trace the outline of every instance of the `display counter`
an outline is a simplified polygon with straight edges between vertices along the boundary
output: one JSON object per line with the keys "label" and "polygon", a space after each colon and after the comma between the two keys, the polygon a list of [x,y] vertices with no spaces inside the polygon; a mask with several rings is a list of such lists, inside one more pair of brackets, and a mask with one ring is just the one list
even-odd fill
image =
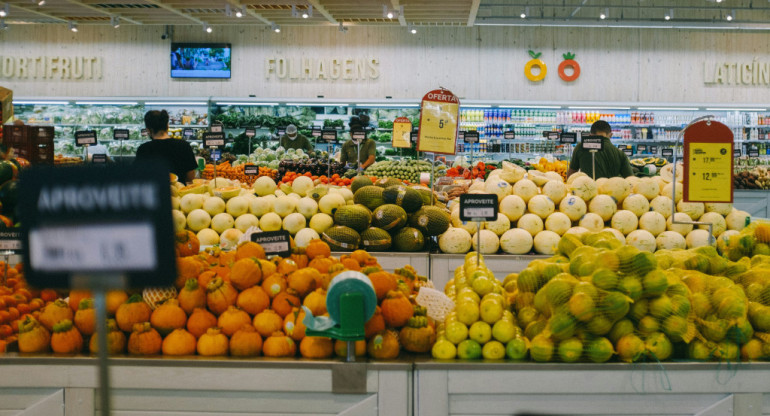
{"label": "display counter", "polygon": [[[495,277],[502,281],[506,275],[523,270],[532,261],[536,259],[545,259],[553,256],[543,255],[516,255],[501,254],[497,255],[483,255],[486,266],[495,274]],[[431,272],[431,278],[436,288],[442,290],[446,284],[452,277],[456,268],[464,264],[465,254],[430,254]]]}
{"label": "display counter", "polygon": [[770,190],[734,190],[734,208],[748,212],[752,217],[765,218],[770,218]]}
{"label": "display counter", "polygon": [[[154,357],[150,358],[112,358],[110,369],[112,414],[126,416],[157,414],[180,416],[185,415],[205,416],[238,414],[282,415],[301,414],[330,415],[410,415],[412,407],[412,360],[380,363],[345,363],[341,361],[313,361],[297,359],[279,360],[256,359],[250,360],[224,359]],[[24,357],[10,355],[0,358],[0,415],[93,416],[100,405],[97,359],[88,357],[57,358],[48,356]]]}
{"label": "display counter", "polygon": [[[369,252],[370,255],[376,257],[379,263],[384,270],[391,272],[398,268],[402,268],[406,265],[412,265],[419,275],[431,276],[430,265],[430,256],[428,252],[424,251],[422,252]],[[339,257],[343,255],[349,255],[351,252],[331,252],[332,256]]]}

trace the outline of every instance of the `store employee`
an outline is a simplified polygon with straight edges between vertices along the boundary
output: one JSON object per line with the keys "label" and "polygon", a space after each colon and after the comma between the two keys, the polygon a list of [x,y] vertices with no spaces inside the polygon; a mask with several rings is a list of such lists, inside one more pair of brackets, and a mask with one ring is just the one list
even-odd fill
{"label": "store employee", "polygon": [[582,143],[578,144],[573,152],[568,172],[567,177],[580,170],[590,177],[593,177],[593,164],[595,163],[596,170],[595,175],[595,179],[601,178],[618,177],[627,177],[633,175],[629,161],[626,155],[611,142],[612,130],[610,125],[606,121],[600,120],[593,123],[590,130],[591,136],[602,138],[602,150],[595,152],[595,159],[592,163],[592,152],[583,148]]}
{"label": "store employee", "polygon": [[[374,163],[376,152],[376,145],[375,141],[369,138],[362,139],[354,139],[352,138],[343,144],[340,155],[340,163],[344,165],[348,164],[357,165],[359,162],[361,169],[365,169],[369,166]],[[364,131],[363,127],[357,126],[359,127],[351,127],[351,136],[354,131]]]}
{"label": "store employee", "polygon": [[304,135],[298,134],[297,126],[291,124],[286,127],[286,134],[282,135],[279,143],[285,150],[292,149],[303,149],[306,153],[314,150],[312,143]]}

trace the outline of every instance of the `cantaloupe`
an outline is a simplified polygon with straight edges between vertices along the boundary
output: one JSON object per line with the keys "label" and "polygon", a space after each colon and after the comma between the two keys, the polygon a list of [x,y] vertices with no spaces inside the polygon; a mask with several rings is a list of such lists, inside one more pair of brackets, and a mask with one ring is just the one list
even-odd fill
{"label": "cantaloupe", "polygon": [[534,214],[528,213],[520,218],[517,222],[517,227],[523,229],[527,231],[534,237],[538,233],[543,230],[544,225],[542,219],[538,216]]}
{"label": "cantaloupe", "polygon": [[649,203],[648,199],[644,196],[640,194],[631,194],[623,200],[622,205],[623,209],[628,210],[632,212],[638,217],[642,216],[644,213],[649,211]]}
{"label": "cantaloupe", "polygon": [[[714,236],[718,236],[725,232],[726,228],[726,222],[724,217],[720,214],[716,212],[706,212],[699,218],[699,222],[712,223],[712,231]],[[708,225],[698,225],[698,228],[701,229],[708,230]]]}
{"label": "cantaloupe", "polygon": [[659,195],[653,199],[650,203],[650,209],[662,215],[667,219],[672,213],[674,203],[671,198],[667,195]]}
{"label": "cantaloupe", "polygon": [[637,229],[638,225],[638,217],[632,212],[628,210],[618,210],[613,216],[611,220],[611,227],[619,231],[627,236],[631,232]]}
{"label": "cantaloupe", "polygon": [[[667,230],[677,232],[683,236],[686,236],[693,228],[693,224],[691,224],[691,218],[686,214],[677,212],[671,217],[667,218]],[[684,224],[677,223],[673,223],[672,218],[680,222],[684,222]]]}
{"label": "cantaloupe", "polygon": [[439,237],[439,247],[443,253],[457,254],[466,253],[472,248],[471,234],[461,228],[451,227]]}
{"label": "cantaloupe", "polygon": [[617,203],[611,196],[607,195],[598,195],[590,201],[588,207],[588,211],[595,214],[599,215],[604,222],[609,221],[617,210]]}
{"label": "cantaloupe", "polygon": [[577,221],[586,213],[587,209],[585,201],[580,197],[576,195],[568,195],[563,199],[562,199],[559,205],[559,211],[565,214],[569,217],[571,221]]}
{"label": "cantaloupe", "polygon": [[572,225],[570,218],[566,214],[559,212],[554,212],[547,217],[544,224],[546,230],[554,232],[562,236]]}
{"label": "cantaloupe", "polygon": [[[499,238],[493,231],[483,229],[479,231],[479,236],[472,238],[472,244],[473,250],[480,252],[482,254],[492,254],[496,253],[499,249]],[[480,239],[480,247],[477,245]]]}
{"label": "cantaloupe", "polygon": [[555,254],[559,241],[561,237],[557,233],[550,231],[544,230],[539,233],[534,237],[533,241],[533,245],[535,250],[538,254],[551,255]]}
{"label": "cantaloupe", "polygon": [[626,244],[637,248],[642,251],[654,252],[656,248],[656,242],[655,237],[650,232],[641,229],[637,229],[628,234],[626,238]]}
{"label": "cantaloupe", "polygon": [[740,231],[751,222],[751,217],[749,213],[741,210],[733,209],[725,218],[726,224],[728,230],[735,230]]}
{"label": "cantaloupe", "polygon": [[520,197],[526,204],[531,198],[539,193],[539,189],[534,182],[528,179],[521,179],[513,185],[512,194]]}
{"label": "cantaloupe", "polygon": [[650,201],[660,194],[660,187],[658,183],[655,179],[651,178],[641,178],[634,186],[634,193],[640,194],[644,196]]}
{"label": "cantaloupe", "polygon": [[511,223],[507,216],[501,213],[498,213],[497,220],[493,221],[484,221],[483,228],[491,231],[500,236],[511,228]]}
{"label": "cantaloupe", "polygon": [[657,249],[660,250],[665,249],[669,250],[674,249],[686,249],[686,241],[684,236],[677,232],[673,231],[664,231],[656,237],[656,241]]}
{"label": "cantaloupe", "polygon": [[602,230],[605,226],[605,222],[599,214],[589,212],[584,215],[579,221],[579,225],[590,231],[597,232]]}
{"label": "cantaloupe", "polygon": [[708,230],[699,229],[695,229],[686,235],[685,239],[688,248],[695,248],[710,245],[716,245],[716,239],[709,234]]}
{"label": "cantaloupe", "polygon": [[677,203],[677,212],[682,212],[688,214],[693,221],[697,221],[705,212],[705,207],[703,203],[699,202],[685,202],[682,200]]}
{"label": "cantaloupe", "polygon": [[631,186],[625,178],[617,177],[612,177],[602,184],[602,186],[599,190],[599,194],[604,194],[612,196],[618,203],[622,203],[625,198],[631,193]]}
{"label": "cantaloupe", "polygon": [[535,195],[529,200],[527,205],[528,211],[538,216],[542,219],[547,218],[550,214],[554,212],[555,206],[554,202],[546,195]]}
{"label": "cantaloupe", "polygon": [[570,184],[571,191],[574,195],[579,197],[585,201],[589,201],[597,195],[598,191],[596,183],[594,180],[587,176],[584,175],[576,177]]}
{"label": "cantaloupe", "polygon": [[505,232],[500,238],[500,248],[505,252],[511,254],[526,254],[530,252],[533,246],[533,237],[529,232],[520,228],[514,228]]}
{"label": "cantaloupe", "polygon": [[516,221],[526,212],[527,206],[526,202],[518,195],[507,195],[500,203],[499,208],[499,212],[507,216],[510,221]]}
{"label": "cantaloupe", "polygon": [[542,191],[543,195],[547,196],[552,200],[554,204],[559,204],[561,200],[565,197],[568,192],[567,185],[561,180],[550,180],[543,186]]}
{"label": "cantaloupe", "polygon": [[639,219],[639,228],[650,232],[654,237],[666,230],[666,218],[661,214],[657,212],[653,211],[648,211],[642,215]]}

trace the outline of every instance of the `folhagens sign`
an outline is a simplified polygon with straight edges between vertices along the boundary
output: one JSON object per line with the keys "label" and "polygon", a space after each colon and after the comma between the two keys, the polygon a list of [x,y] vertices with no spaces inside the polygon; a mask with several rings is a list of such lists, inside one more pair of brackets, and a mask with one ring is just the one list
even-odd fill
{"label": "folhagens sign", "polygon": [[360,81],[377,79],[380,75],[378,59],[369,57],[365,58],[341,57],[319,58],[309,57],[270,56],[265,58],[265,79],[271,79],[295,81],[306,80],[339,80]]}

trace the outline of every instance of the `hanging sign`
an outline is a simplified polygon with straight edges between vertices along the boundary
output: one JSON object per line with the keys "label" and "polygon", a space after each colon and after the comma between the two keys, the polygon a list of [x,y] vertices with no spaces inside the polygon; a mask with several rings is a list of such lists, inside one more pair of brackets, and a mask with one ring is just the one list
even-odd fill
{"label": "hanging sign", "polygon": [[559,132],[553,131],[548,131],[546,136],[548,140],[550,140],[555,141],[559,139]]}
{"label": "hanging sign", "polygon": [[739,148],[734,148],[733,153],[733,157],[737,158],[742,156],[742,150]]}
{"label": "hanging sign", "polygon": [[359,143],[363,142],[366,138],[366,131],[364,130],[358,130],[351,132],[351,138],[354,142],[355,143]]}
{"label": "hanging sign", "polygon": [[324,129],[322,132],[321,139],[329,143],[337,143],[337,130],[333,129]]}
{"label": "hanging sign", "polygon": [[127,129],[114,129],[113,132],[113,136],[114,140],[128,140],[129,138],[129,130]]}
{"label": "hanging sign", "polygon": [[143,137],[149,137],[149,133],[148,129],[144,128],[142,130],[141,128],[140,135]]}
{"label": "hanging sign", "polygon": [[284,127],[279,127],[278,129],[277,127],[277,132],[276,134],[280,137],[281,137],[285,134],[286,130],[286,128]]}
{"label": "hanging sign", "polygon": [[657,154],[658,148],[658,146],[656,145],[651,145],[649,148],[650,153],[655,154]]}
{"label": "hanging sign", "polygon": [[647,153],[647,147],[648,146],[644,145],[639,144],[641,145],[637,145],[637,154]]}
{"label": "hanging sign", "polygon": [[416,143],[419,137],[419,133],[418,131],[414,131],[410,133],[410,138],[412,142],[412,143]]}
{"label": "hanging sign", "polygon": [[248,137],[254,137],[256,134],[256,128],[252,128],[246,128],[244,134]]}
{"label": "hanging sign", "polygon": [[733,203],[733,134],[729,127],[716,121],[710,120],[704,120],[691,125],[684,133],[684,154],[683,201],[688,202]]}
{"label": "hanging sign", "polygon": [[412,122],[406,117],[398,117],[393,121],[392,140],[392,147],[397,148],[411,148],[411,142]]}
{"label": "hanging sign", "polygon": [[258,175],[259,171],[258,166],[256,165],[245,165],[244,168],[244,174],[248,176],[254,176]]}
{"label": "hanging sign", "polygon": [[748,152],[748,156],[751,157],[758,157],[759,155],[759,151],[757,146],[753,145],[749,148]]}
{"label": "hanging sign", "polygon": [[183,138],[186,140],[192,139],[194,136],[194,130],[191,128],[184,128],[182,134]]}
{"label": "hanging sign", "polygon": [[663,148],[662,151],[662,156],[665,157],[672,157],[673,155],[673,149],[671,148]]}
{"label": "hanging sign", "polygon": [[87,145],[89,146],[97,144],[96,132],[92,130],[87,131],[79,131],[75,132],[76,146],[82,147]]}
{"label": "hanging sign", "polygon": [[222,124],[217,122],[217,123],[211,125],[210,128],[210,132],[215,133],[222,133],[223,131],[223,126]]}
{"label": "hanging sign", "polygon": [[627,144],[623,150],[623,151],[626,156],[630,156],[633,155],[633,147]]}
{"label": "hanging sign", "polygon": [[456,143],[458,134],[459,100],[450,90],[438,89],[429,92],[422,98],[419,132],[416,150],[424,152],[455,155],[456,150]]}
{"label": "hanging sign", "polygon": [[104,164],[107,162],[107,158],[106,154],[102,153],[98,153],[100,154],[93,154],[92,157],[92,163],[97,164]]}
{"label": "hanging sign", "polygon": [[577,142],[577,134],[575,133],[560,133],[559,138],[560,142],[564,144],[573,144]]}
{"label": "hanging sign", "polygon": [[21,253],[22,247],[22,233],[18,229],[12,230],[7,229],[5,230],[0,230],[0,251],[10,251],[16,253]]}

